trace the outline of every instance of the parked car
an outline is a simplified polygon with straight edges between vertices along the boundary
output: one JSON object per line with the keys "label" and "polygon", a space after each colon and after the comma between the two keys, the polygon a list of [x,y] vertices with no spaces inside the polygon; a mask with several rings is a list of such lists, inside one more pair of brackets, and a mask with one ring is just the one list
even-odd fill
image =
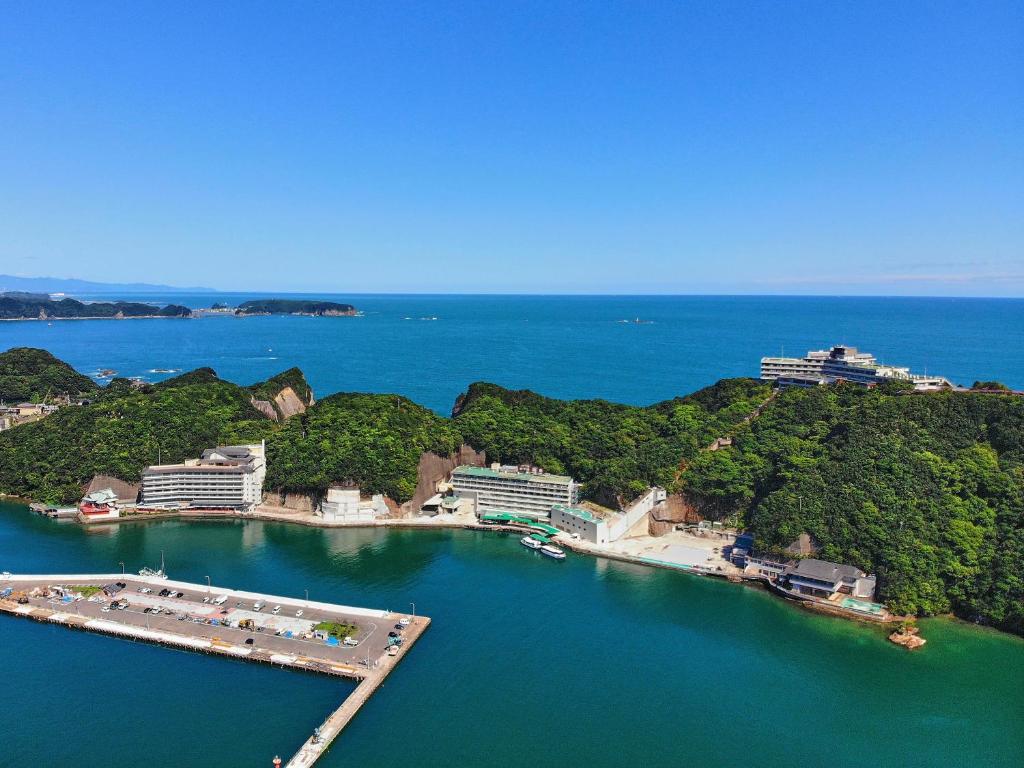
{"label": "parked car", "polygon": [[303,611],[304,610],[300,609],[296,611],[295,615],[296,617],[300,617],[303,615]]}
{"label": "parked car", "polygon": [[252,645],[254,642],[254,638],[249,637],[251,638],[246,638],[245,643],[247,645]]}

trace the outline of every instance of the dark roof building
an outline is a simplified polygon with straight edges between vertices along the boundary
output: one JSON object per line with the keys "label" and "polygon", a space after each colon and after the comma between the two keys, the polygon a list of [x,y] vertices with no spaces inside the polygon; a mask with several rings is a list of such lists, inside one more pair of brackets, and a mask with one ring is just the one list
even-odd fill
{"label": "dark roof building", "polygon": [[874,576],[866,574],[854,566],[810,558],[805,558],[791,564],[782,572],[782,577],[791,589],[807,595],[827,598],[839,593],[870,599],[874,596],[876,581]]}

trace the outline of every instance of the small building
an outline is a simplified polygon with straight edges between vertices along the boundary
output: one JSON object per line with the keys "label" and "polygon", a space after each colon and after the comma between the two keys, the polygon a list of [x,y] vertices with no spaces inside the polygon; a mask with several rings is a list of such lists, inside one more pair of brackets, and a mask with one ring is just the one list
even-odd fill
{"label": "small building", "polygon": [[89,493],[80,501],[78,509],[78,516],[81,521],[86,522],[109,519],[115,519],[120,517],[120,512],[117,502],[117,496],[113,490],[108,488]]}
{"label": "small building", "polygon": [[473,513],[473,503],[471,499],[457,496],[452,493],[444,494],[439,492],[424,502],[420,510],[421,515],[433,517],[442,514],[457,514],[465,512]]}
{"label": "small building", "polygon": [[319,514],[325,521],[346,522],[372,521],[377,518],[390,514],[382,494],[376,494],[368,499],[362,499],[358,486],[337,486],[329,488],[326,497],[320,507]]}
{"label": "small building", "polygon": [[95,475],[85,490],[86,496],[102,491],[112,492],[116,505],[121,509],[133,507],[137,504],[140,491],[140,485],[131,483],[112,476],[104,475]]}
{"label": "small building", "polygon": [[585,508],[555,505],[551,508],[550,517],[550,524],[567,533],[577,535],[581,540],[600,545],[607,545],[610,541],[608,521],[594,511]]}
{"label": "small building", "polygon": [[745,561],[734,559],[733,563],[739,567],[743,567],[746,574],[763,578],[771,581],[780,578],[786,569],[793,561],[772,555],[754,554],[746,555]]}
{"label": "small building", "polygon": [[782,575],[782,585],[787,589],[804,595],[827,599],[837,594],[844,594],[859,598],[872,599],[875,593],[876,581],[875,576],[866,574],[852,565],[838,564],[812,558],[805,558],[788,565]]}

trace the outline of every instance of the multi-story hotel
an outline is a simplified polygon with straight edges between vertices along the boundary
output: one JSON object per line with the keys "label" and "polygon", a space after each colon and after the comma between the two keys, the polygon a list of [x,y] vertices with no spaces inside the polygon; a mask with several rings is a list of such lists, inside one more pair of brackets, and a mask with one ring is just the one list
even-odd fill
{"label": "multi-story hotel", "polygon": [[804,358],[764,357],[761,361],[761,379],[775,382],[779,387],[794,386],[812,386],[831,383],[842,380],[870,386],[891,378],[912,382],[916,390],[938,389],[951,386],[950,382],[943,377],[912,374],[908,368],[883,365],[872,355],[847,346],[835,346],[828,350],[809,351]]}
{"label": "multi-story hotel", "polygon": [[553,506],[560,505],[570,507],[578,503],[579,486],[571,477],[544,473],[535,469],[493,464],[490,468],[467,466],[459,466],[452,472],[451,483],[456,496],[473,499],[478,513],[510,512],[539,519],[549,517]]}
{"label": "multi-story hotel", "polygon": [[262,487],[266,472],[265,444],[223,446],[206,450],[200,459],[188,460],[180,464],[151,466],[144,470],[142,479],[141,504],[148,507],[191,507],[247,509],[262,502]]}

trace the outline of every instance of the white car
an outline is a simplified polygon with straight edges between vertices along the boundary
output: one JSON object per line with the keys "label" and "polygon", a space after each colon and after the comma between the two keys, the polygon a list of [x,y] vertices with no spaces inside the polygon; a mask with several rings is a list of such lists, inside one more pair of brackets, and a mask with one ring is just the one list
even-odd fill
{"label": "white car", "polygon": [[296,611],[295,616],[297,617],[301,617],[303,614],[303,610],[300,609]]}
{"label": "white car", "polygon": [[275,616],[277,614],[281,611],[281,606],[279,605],[273,608],[272,612]]}
{"label": "white car", "polygon": [[359,641],[355,639],[348,635],[343,641],[344,645],[353,647],[358,645]]}

